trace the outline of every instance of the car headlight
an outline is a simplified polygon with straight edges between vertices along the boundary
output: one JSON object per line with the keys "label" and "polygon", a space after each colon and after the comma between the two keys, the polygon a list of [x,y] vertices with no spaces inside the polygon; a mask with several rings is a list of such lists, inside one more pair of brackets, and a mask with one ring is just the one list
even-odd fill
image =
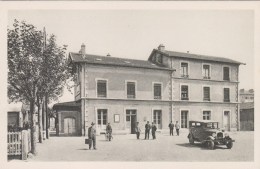
{"label": "car headlight", "polygon": [[212,133],[212,137],[216,137],[216,133]]}

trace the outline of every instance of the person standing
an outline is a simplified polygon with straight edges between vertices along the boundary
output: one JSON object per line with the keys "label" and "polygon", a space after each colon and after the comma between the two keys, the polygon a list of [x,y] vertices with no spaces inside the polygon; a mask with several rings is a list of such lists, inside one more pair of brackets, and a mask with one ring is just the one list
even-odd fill
{"label": "person standing", "polygon": [[109,122],[106,127],[106,134],[109,141],[111,141],[112,135],[112,128]]}
{"label": "person standing", "polygon": [[179,132],[180,126],[178,122],[177,120],[175,126],[177,135],[179,136]]}
{"label": "person standing", "polygon": [[137,138],[138,140],[140,135],[141,129],[139,125],[139,122],[136,122],[136,128],[135,129]]}
{"label": "person standing", "polygon": [[173,137],[174,124],[173,125],[172,120],[168,126],[170,130],[170,137],[172,135]]}
{"label": "person standing", "polygon": [[96,130],[94,126],[95,125],[92,121],[91,126],[90,128],[89,126],[88,133],[88,138],[91,140],[89,145],[89,149],[91,149],[92,145],[92,141],[93,143],[93,147],[96,151]]}
{"label": "person standing", "polygon": [[149,135],[151,127],[149,123],[149,121],[147,121],[147,124],[145,126],[145,139],[149,139]]}
{"label": "person standing", "polygon": [[152,122],[152,135],[153,139],[156,139],[156,132],[157,128],[155,124]]}

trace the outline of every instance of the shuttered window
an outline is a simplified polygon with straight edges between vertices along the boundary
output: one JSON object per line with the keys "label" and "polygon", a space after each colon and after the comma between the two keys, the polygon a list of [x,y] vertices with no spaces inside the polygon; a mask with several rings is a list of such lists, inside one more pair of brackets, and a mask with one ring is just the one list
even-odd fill
{"label": "shuttered window", "polygon": [[210,87],[203,87],[204,96],[203,100],[208,101],[210,101]]}
{"label": "shuttered window", "polygon": [[230,80],[229,69],[229,67],[223,67],[223,80]]}
{"label": "shuttered window", "polygon": [[135,87],[135,83],[133,82],[127,82],[127,98],[136,98]]}
{"label": "shuttered window", "polygon": [[97,83],[97,96],[100,97],[107,97],[107,81],[105,80],[98,80]]}
{"label": "shuttered window", "polygon": [[230,92],[229,88],[224,88],[224,102],[230,102]]}
{"label": "shuttered window", "polygon": [[161,93],[161,84],[160,84],[156,83],[158,84],[154,84],[154,99],[161,99],[162,98]]}

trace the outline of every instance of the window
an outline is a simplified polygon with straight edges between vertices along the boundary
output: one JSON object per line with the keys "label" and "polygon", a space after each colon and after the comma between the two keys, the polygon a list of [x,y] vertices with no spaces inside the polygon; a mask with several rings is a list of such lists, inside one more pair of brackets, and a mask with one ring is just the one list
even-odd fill
{"label": "window", "polygon": [[188,63],[183,63],[185,62],[181,63],[181,77],[189,77],[188,72]]}
{"label": "window", "polygon": [[98,109],[97,112],[97,124],[98,128],[105,129],[107,122],[107,109]]}
{"label": "window", "polygon": [[156,83],[155,85],[154,83],[154,99],[161,99],[162,98],[161,93],[161,84]]}
{"label": "window", "polygon": [[229,69],[229,67],[223,67],[223,80],[230,80]]}
{"label": "window", "polygon": [[203,87],[203,97],[204,95],[203,100],[206,101],[210,101],[210,87]]}
{"label": "window", "polygon": [[181,128],[188,128],[188,112],[186,109],[185,111],[181,111]]}
{"label": "window", "polygon": [[136,98],[135,87],[135,82],[127,82],[127,98]]}
{"label": "window", "polygon": [[162,55],[156,55],[156,62],[160,63],[161,65],[162,63]]}
{"label": "window", "polygon": [[105,80],[98,80],[97,83],[97,96],[100,97],[107,97],[107,81]]}
{"label": "window", "polygon": [[186,85],[182,85],[181,88],[181,100],[189,100],[188,93],[188,86]]}
{"label": "window", "polygon": [[210,79],[210,65],[203,65],[203,79]]}
{"label": "window", "polygon": [[162,111],[160,110],[154,110],[153,113],[153,121],[155,125],[156,125],[158,129],[162,129]]}
{"label": "window", "polygon": [[230,102],[230,92],[229,88],[224,88],[224,102]]}
{"label": "window", "polygon": [[211,112],[209,111],[203,111],[203,120],[211,120]]}

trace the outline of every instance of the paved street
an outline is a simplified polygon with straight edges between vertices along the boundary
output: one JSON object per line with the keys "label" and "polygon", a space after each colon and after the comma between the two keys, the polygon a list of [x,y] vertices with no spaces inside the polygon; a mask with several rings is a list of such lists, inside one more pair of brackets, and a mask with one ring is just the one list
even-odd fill
{"label": "paved street", "polygon": [[236,132],[229,135],[236,140],[232,149],[230,150],[225,147],[220,147],[214,150],[209,150],[203,147],[199,144],[193,145],[189,145],[187,137],[187,133],[184,133],[180,136],[171,136],[164,134],[157,134],[157,140],[143,140],[144,136],[142,133],[140,141],[136,139],[135,135],[114,135],[114,138],[111,142],[105,141],[104,135],[97,136],[97,150],[88,150],[88,145],[84,145],[84,137],[52,137],[44,142],[43,144],[38,144],[38,155],[28,160],[29,161],[181,161],[179,162],[188,161],[253,161],[254,157],[254,132]]}

